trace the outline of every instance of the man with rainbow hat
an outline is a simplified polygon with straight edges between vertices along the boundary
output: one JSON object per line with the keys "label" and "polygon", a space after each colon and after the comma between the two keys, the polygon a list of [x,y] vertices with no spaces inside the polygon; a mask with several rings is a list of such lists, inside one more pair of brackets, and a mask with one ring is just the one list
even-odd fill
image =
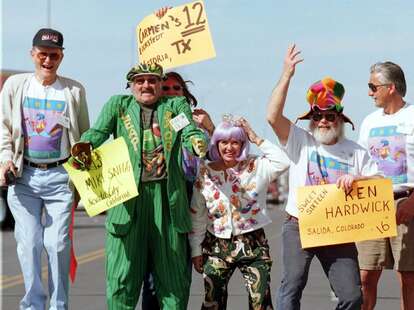
{"label": "man with rainbow hat", "polygon": [[279,81],[272,93],[268,106],[268,121],[272,127],[291,162],[289,170],[289,193],[286,208],[286,218],[283,225],[282,240],[283,273],[277,300],[277,309],[284,310],[300,309],[300,303],[302,292],[306,285],[311,261],[316,256],[319,260],[330,283],[332,289],[338,298],[338,304],[336,309],[360,309],[362,302],[361,284],[360,280],[356,248],[354,243],[324,246],[303,249],[300,241],[298,217],[299,213],[296,201],[296,191],[298,187],[333,183],[345,190],[350,190],[354,181],[368,178],[381,177],[374,162],[370,158],[366,150],[356,143],[344,137],[344,125],[346,121],[353,126],[351,120],[343,114],[342,100],[345,92],[343,85],[329,77],[323,79],[311,85],[307,92],[307,100],[310,105],[310,110],[297,119],[304,120],[310,120],[308,131],[297,126],[284,116],[283,112],[290,82],[294,74],[296,65],[304,60],[299,57],[300,53],[293,44],[289,48],[285,58],[283,71]]}
{"label": "man with rainbow hat", "polygon": [[[90,161],[90,147],[96,148],[105,142],[111,134],[116,138],[123,137],[127,145],[139,194],[138,196],[108,210],[106,222],[106,255],[107,301],[108,309],[135,309],[144,276],[149,270],[153,271],[156,294],[162,309],[173,309],[186,310],[188,302],[191,278],[187,265],[187,233],[191,231],[191,220],[188,205],[184,173],[182,167],[182,147],[186,148],[190,153],[200,157],[204,157],[207,146],[204,134],[194,123],[189,105],[184,97],[161,97],[163,70],[159,64],[148,65],[140,64],[131,69],[126,76],[127,88],[131,87],[132,95],[113,95],[105,105],[93,127],[82,135],[81,142],[72,147],[72,165],[86,170]],[[179,120],[187,119],[179,125],[176,120],[180,114]]]}

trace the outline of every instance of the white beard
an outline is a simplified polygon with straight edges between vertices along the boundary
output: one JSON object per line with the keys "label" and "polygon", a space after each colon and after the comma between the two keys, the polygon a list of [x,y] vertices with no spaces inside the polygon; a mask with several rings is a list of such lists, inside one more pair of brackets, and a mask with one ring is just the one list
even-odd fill
{"label": "white beard", "polygon": [[336,126],[332,126],[328,129],[324,128],[325,129],[321,129],[316,126],[314,122],[311,121],[309,126],[310,130],[316,141],[322,144],[330,145],[333,144],[337,143],[339,140],[343,138],[344,134],[344,123],[342,122],[338,122]]}

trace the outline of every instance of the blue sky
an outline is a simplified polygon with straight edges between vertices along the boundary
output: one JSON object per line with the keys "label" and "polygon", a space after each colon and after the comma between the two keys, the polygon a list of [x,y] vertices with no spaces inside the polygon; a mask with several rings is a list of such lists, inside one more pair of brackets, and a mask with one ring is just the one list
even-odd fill
{"label": "blue sky", "polygon": [[[273,88],[279,77],[286,49],[291,42],[295,42],[303,52],[304,63],[300,64],[292,81],[285,110],[288,117],[294,119],[308,109],[305,97],[307,87],[313,82],[328,75],[344,84],[346,91],[344,99],[345,112],[354,122],[358,128],[364,116],[375,109],[372,101],[367,94],[367,85],[370,65],[378,61],[390,60],[400,64],[405,72],[408,86],[407,101],[411,102],[414,94],[414,38],[414,4],[408,1],[361,1],[351,0],[277,1],[263,0],[254,2],[245,0],[205,0],[205,7],[216,51],[216,58],[175,69],[187,79],[191,79],[195,84],[190,88],[199,100],[199,106],[210,112],[214,121],[218,122],[224,112],[245,116],[260,135],[272,139],[276,139],[265,119],[267,101]],[[135,28],[139,21],[162,6],[174,6],[187,3],[187,1],[73,0],[69,1],[51,0],[51,26],[64,34],[65,57],[60,69],[60,74],[79,80],[86,87],[91,120],[95,120],[101,108],[111,95],[125,92],[125,74],[137,60]],[[1,39],[1,69],[33,70],[33,66],[29,54],[32,38],[36,31],[47,24],[47,0],[26,1],[20,0],[2,0]],[[350,138],[356,138],[357,134],[347,130]]]}

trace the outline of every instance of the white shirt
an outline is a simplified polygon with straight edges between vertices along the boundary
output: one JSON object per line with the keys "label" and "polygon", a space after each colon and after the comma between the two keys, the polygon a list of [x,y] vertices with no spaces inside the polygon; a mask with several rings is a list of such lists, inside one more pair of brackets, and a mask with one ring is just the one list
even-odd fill
{"label": "white shirt", "polygon": [[69,157],[70,153],[70,145],[68,135],[69,120],[66,116],[67,104],[65,99],[64,88],[58,79],[51,85],[44,86],[33,76],[30,80],[26,96],[23,102],[23,127],[25,135],[25,140],[24,157],[32,162],[43,163],[55,162]]}
{"label": "white shirt", "polygon": [[286,207],[286,211],[293,216],[298,217],[299,213],[297,206],[297,188],[302,186],[330,184],[335,183],[340,176],[347,174],[358,176],[371,176],[382,175],[378,171],[376,164],[371,160],[367,151],[360,145],[350,140],[344,138],[333,145],[325,145],[317,142],[311,133],[293,124],[291,124],[289,135],[285,148],[287,155],[291,159],[291,164],[289,170],[289,193]]}
{"label": "white shirt", "polygon": [[[279,147],[266,140],[258,147],[265,155],[260,157],[251,154],[246,160],[241,162],[235,167],[221,171],[214,170],[206,163],[202,162],[195,182],[191,206],[191,210],[193,229],[189,236],[193,257],[201,255],[201,243],[205,236],[206,229],[215,236],[221,238],[229,238],[233,235],[238,235],[259,229],[272,222],[266,210],[266,194],[269,183],[288,168],[290,162],[286,155]],[[225,171],[227,176],[225,179]]]}
{"label": "white shirt", "polygon": [[385,176],[391,178],[394,185],[394,189],[401,189],[407,187],[414,187],[414,106],[410,104],[405,104],[399,111],[393,114],[385,114],[383,109],[379,109],[367,116],[363,121],[360,130],[359,143],[366,148],[373,159],[378,165],[379,170],[383,172]]}

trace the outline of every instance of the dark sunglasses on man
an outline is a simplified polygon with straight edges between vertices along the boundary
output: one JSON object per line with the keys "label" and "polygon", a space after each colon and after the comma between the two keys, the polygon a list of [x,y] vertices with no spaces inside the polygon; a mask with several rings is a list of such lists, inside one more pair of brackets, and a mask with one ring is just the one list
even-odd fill
{"label": "dark sunglasses on man", "polygon": [[147,80],[147,83],[151,85],[154,85],[160,80],[155,77],[137,77],[135,78],[134,78],[133,82],[139,85],[143,85]]}
{"label": "dark sunglasses on man", "polygon": [[182,90],[182,87],[178,85],[174,85],[170,87],[171,86],[164,85],[163,87],[162,85],[162,90],[164,91],[168,91],[172,88],[174,91],[178,91]]}
{"label": "dark sunglasses on man", "polygon": [[368,83],[368,86],[371,91],[375,93],[376,91],[377,93],[378,88],[383,86],[387,86],[390,84],[377,84],[377,85],[372,83]]}
{"label": "dark sunglasses on man", "polygon": [[314,112],[311,117],[313,121],[317,122],[322,120],[324,117],[326,121],[333,122],[337,119],[338,115],[338,113],[334,112],[322,113],[318,112]]}

